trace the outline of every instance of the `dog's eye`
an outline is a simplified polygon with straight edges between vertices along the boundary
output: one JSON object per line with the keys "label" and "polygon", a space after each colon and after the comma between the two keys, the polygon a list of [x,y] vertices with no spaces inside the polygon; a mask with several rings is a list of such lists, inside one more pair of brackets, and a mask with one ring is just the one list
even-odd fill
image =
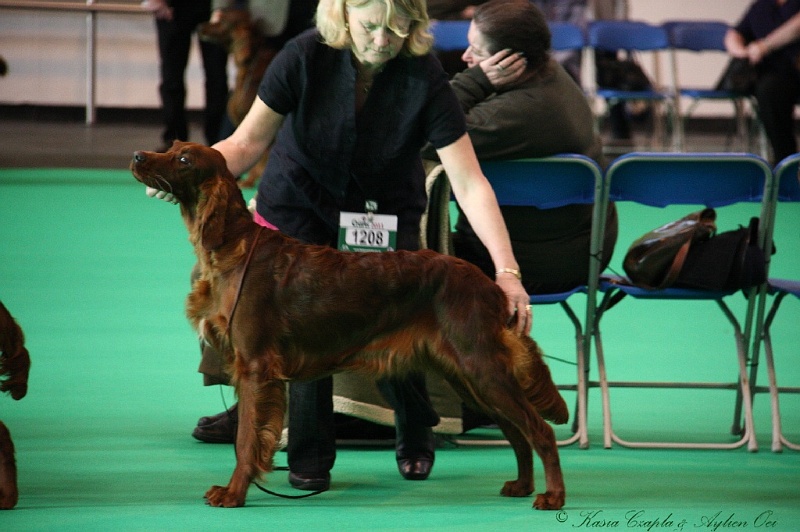
{"label": "dog's eye", "polygon": [[185,155],[181,155],[178,160],[183,164],[188,165],[190,164],[190,158]]}

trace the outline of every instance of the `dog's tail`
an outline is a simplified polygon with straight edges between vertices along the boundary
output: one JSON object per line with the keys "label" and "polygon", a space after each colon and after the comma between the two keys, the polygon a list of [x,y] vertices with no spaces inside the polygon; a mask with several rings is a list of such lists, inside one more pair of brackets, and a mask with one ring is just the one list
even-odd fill
{"label": "dog's tail", "polygon": [[522,341],[528,351],[530,359],[527,379],[524,379],[526,395],[530,402],[543,418],[556,424],[565,424],[569,418],[569,411],[567,405],[553,381],[550,371],[543,359],[543,354],[537,343],[528,336],[523,336]]}
{"label": "dog's tail", "polygon": [[9,392],[13,399],[17,400],[21,399],[26,395],[30,362],[29,354],[24,345],[24,336],[22,330],[4,305],[0,301],[0,377],[7,376],[7,379],[0,379],[0,392]]}

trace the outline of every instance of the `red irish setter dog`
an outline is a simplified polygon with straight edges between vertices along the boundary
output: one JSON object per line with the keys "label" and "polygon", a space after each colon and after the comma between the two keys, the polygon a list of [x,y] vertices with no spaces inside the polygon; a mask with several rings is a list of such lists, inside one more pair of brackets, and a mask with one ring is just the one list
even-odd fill
{"label": "red irish setter dog", "polygon": [[[6,377],[0,379],[0,392],[9,393],[13,399],[18,400],[23,398],[27,392],[27,384],[30,365],[29,353],[24,345],[24,336],[22,330],[4,305],[0,301],[0,377]],[[5,425],[0,421],[0,509],[12,509],[18,501],[17,474],[14,452],[14,448],[10,433]]]}
{"label": "red irish setter dog", "polygon": [[536,342],[509,329],[506,296],[496,284],[470,263],[427,250],[417,252],[353,253],[303,243],[255,223],[221,153],[200,144],[176,142],[166,154],[137,151],[131,163],[132,174],[143,184],[175,195],[198,259],[200,274],[187,298],[186,315],[201,336],[224,354],[239,399],[239,420],[236,446],[237,464],[227,487],[213,486],[204,494],[210,506],[242,507],[250,482],[273,468],[273,455],[281,435],[285,404],[285,381],[308,380],[344,371],[361,371],[377,377],[403,374],[413,369],[434,371],[444,377],[467,404],[493,417],[513,447],[518,465],[518,479],[506,482],[501,495],[523,497],[534,491],[532,463],[534,449],[544,464],[546,491],[537,495],[532,506],[539,509],[559,509],[564,505],[565,493],[554,432],[544,419],[564,424],[569,416],[566,404],[556,388]]}

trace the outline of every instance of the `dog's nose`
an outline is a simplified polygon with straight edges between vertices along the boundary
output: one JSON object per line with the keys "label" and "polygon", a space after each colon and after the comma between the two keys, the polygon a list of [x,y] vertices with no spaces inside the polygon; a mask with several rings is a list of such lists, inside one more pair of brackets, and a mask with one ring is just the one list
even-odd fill
{"label": "dog's nose", "polygon": [[135,151],[133,155],[133,160],[138,163],[143,162],[146,158],[143,152],[139,151]]}

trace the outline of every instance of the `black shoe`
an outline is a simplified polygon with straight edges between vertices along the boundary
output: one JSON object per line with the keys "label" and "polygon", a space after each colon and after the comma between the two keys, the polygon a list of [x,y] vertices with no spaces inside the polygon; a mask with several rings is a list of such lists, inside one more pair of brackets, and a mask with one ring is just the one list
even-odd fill
{"label": "black shoe", "polygon": [[295,489],[307,491],[326,491],[330,489],[330,473],[315,473],[307,474],[290,472],[288,478],[290,485]]}
{"label": "black shoe", "polygon": [[193,437],[201,441],[208,443],[235,443],[238,421],[238,416],[232,415],[228,415],[225,411],[222,416],[215,421],[209,424],[196,426],[192,434]]}
{"label": "black shoe", "polygon": [[397,461],[398,469],[401,475],[407,480],[423,480],[427,479],[431,472],[433,465],[433,460],[425,458],[398,458]]}
{"label": "black shoe", "polygon": [[401,427],[398,425],[396,429],[397,433],[396,448],[396,458],[399,472],[406,480],[426,480],[430,474],[433,466],[435,455],[435,444],[436,440],[431,427],[427,427],[418,425]]}
{"label": "black shoe", "polygon": [[235,403],[232,407],[227,410],[212,416],[204,416],[200,418],[197,423],[197,427],[202,426],[210,425],[217,422],[224,417],[228,417],[232,416],[234,419],[238,420],[238,403]]}

